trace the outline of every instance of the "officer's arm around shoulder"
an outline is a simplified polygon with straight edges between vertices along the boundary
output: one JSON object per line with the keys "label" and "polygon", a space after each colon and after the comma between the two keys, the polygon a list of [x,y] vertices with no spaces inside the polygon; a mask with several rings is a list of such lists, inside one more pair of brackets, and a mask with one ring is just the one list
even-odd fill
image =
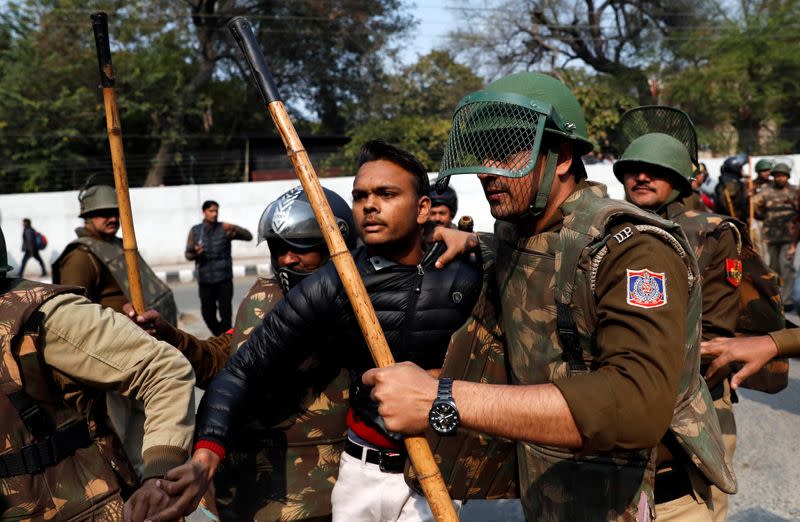
{"label": "officer's arm around shoulder", "polygon": [[596,371],[558,380],[554,383],[565,397],[576,424],[584,439],[584,451],[606,451],[614,448],[637,449],[655,447],[671,423],[685,352],[688,293],[687,268],[677,252],[658,237],[649,233],[639,233],[632,225],[633,235],[609,240],[609,251],[600,264],[597,272],[595,292],[597,316],[596,342],[598,367]]}
{"label": "officer's arm around shoulder", "polygon": [[119,391],[122,395],[144,401],[146,415],[143,446],[144,478],[162,475],[170,469],[186,461],[194,427],[194,375],[188,361],[174,348],[151,337],[123,315],[93,303],[80,296],[65,294],[53,298],[39,308],[44,313],[43,330],[45,340],[43,352],[45,363],[90,388]]}

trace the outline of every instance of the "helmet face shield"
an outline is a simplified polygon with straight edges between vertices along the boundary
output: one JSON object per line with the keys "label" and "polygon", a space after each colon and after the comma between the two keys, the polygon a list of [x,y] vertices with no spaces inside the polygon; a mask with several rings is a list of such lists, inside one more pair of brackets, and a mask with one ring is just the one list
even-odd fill
{"label": "helmet face shield", "polygon": [[440,171],[439,179],[459,174],[486,174],[514,178],[520,178],[528,175],[535,165],[547,123],[557,126],[558,118],[550,105],[532,100],[524,96],[511,93],[497,93],[482,91],[467,96],[460,103],[455,112]]}

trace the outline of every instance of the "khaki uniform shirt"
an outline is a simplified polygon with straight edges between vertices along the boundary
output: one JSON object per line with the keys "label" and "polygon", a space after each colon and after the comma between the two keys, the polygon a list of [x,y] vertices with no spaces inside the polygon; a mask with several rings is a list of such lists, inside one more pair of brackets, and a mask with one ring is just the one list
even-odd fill
{"label": "khaki uniform shirt", "polygon": [[787,357],[800,357],[800,328],[793,328],[789,329],[781,330],[769,333],[776,345],[780,356]]}
{"label": "khaki uniform shirt", "polygon": [[[564,397],[584,442],[584,452],[591,453],[618,449],[637,449],[654,446],[668,429],[673,413],[685,354],[686,320],[689,292],[686,266],[674,249],[652,234],[636,232],[622,243],[608,241],[609,251],[598,268],[595,291],[597,316],[596,341],[598,370],[554,381]],[[640,308],[627,304],[627,269],[640,270],[646,268],[653,272],[664,272],[666,280],[667,304],[656,308]],[[554,231],[560,229],[564,215],[558,213],[545,229]],[[611,229],[612,233],[632,224],[622,223]]]}
{"label": "khaki uniform shirt", "polygon": [[[684,229],[688,240],[694,250],[701,276],[702,292],[702,340],[706,341],[718,337],[731,337],[735,335],[737,322],[739,315],[739,287],[729,280],[728,261],[733,262],[740,259],[739,244],[736,232],[731,225],[716,229],[701,240],[696,232],[684,225]],[[672,220],[680,224],[686,219],[692,219],[691,206],[685,200],[673,203],[662,213],[662,217]],[[680,210],[680,204],[690,209],[686,216]],[[704,213],[699,218],[711,219],[711,215]],[[693,218],[698,219],[695,213]]]}
{"label": "khaki uniform shirt", "polygon": [[143,401],[146,415],[142,453],[144,464],[143,478],[160,476],[170,469],[185,462],[188,457],[193,433],[195,416],[194,393],[194,375],[188,361],[174,348],[149,336],[126,317],[91,302],[85,298],[70,293],[51,298],[38,309],[44,314],[43,327],[43,354],[45,362],[54,369],[89,387],[117,391],[123,396]]}
{"label": "khaki uniform shirt", "polygon": [[82,248],[74,248],[61,260],[59,284],[71,286],[79,286],[86,289],[87,297],[92,301],[122,314],[124,304],[129,301],[108,268],[92,253]]}

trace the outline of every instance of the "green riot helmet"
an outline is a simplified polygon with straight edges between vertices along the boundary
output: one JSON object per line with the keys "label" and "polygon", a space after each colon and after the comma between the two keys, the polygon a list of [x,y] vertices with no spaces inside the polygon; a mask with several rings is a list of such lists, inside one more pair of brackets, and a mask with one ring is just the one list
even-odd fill
{"label": "green riot helmet", "polygon": [[691,180],[693,176],[692,161],[686,146],[680,141],[669,135],[661,133],[648,133],[634,140],[627,148],[619,160],[614,164],[613,169],[616,177],[622,184],[624,173],[631,172],[644,171],[657,174],[667,174],[677,192],[670,197],[670,201],[674,200],[678,195],[689,196],[692,192]]}
{"label": "green riot helmet", "polygon": [[82,190],[78,196],[80,207],[80,212],[79,217],[84,218],[90,217],[92,213],[100,210],[119,209],[117,201],[115,189],[107,185],[92,185]]}
{"label": "green riot helmet", "polygon": [[[510,75],[490,83],[485,89],[465,96],[456,108],[436,186],[441,191],[450,176],[460,174],[487,174],[511,178],[522,178],[531,173],[541,152],[547,156],[545,170],[530,206],[529,213],[535,217],[545,209],[554,177],[560,142],[567,141],[573,144],[574,169],[581,175],[586,175],[579,158],[593,149],[593,144],[589,141],[582,111],[576,99],[566,86],[556,79],[545,74],[526,72]],[[546,139],[547,150],[541,150],[545,133],[558,139]]]}
{"label": "green riot helmet", "polygon": [[791,176],[791,167],[787,163],[781,162],[776,164],[771,168],[773,177],[777,175],[782,175]]}
{"label": "green riot helmet", "polygon": [[6,245],[3,232],[0,227],[0,278],[4,278],[6,274],[12,270],[12,267],[8,263],[8,257]]}
{"label": "green riot helmet", "polygon": [[754,170],[758,172],[768,171],[773,169],[773,162],[768,159],[761,159],[755,163]]}

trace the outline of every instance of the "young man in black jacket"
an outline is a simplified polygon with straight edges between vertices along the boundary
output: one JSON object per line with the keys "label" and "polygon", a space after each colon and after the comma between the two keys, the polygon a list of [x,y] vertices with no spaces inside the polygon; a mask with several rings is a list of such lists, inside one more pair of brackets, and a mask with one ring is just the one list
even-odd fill
{"label": "young man in black jacket", "polygon": [[[264,383],[280,382],[281,375],[302,363],[312,352],[325,357],[330,365],[341,365],[351,370],[351,406],[348,412],[348,439],[333,497],[333,520],[433,520],[426,502],[407,488],[402,473],[406,457],[401,437],[386,430],[368,389],[361,382],[361,373],[374,366],[334,266],[328,263],[289,292],[233,357],[209,387],[201,405],[193,460],[162,481],[164,489],[175,498],[175,509],[155,517],[162,520],[184,512],[196,502],[226,451],[249,394]],[[352,253],[396,361],[410,361],[435,372],[440,369],[451,334],[465,322],[480,292],[481,271],[464,259],[437,271],[433,266],[441,252],[435,243],[425,252],[421,234],[430,209],[429,184],[425,167],[412,155],[375,139],[362,147],[352,193],[354,222],[364,245]],[[269,391],[274,405],[281,400],[278,388]]]}

